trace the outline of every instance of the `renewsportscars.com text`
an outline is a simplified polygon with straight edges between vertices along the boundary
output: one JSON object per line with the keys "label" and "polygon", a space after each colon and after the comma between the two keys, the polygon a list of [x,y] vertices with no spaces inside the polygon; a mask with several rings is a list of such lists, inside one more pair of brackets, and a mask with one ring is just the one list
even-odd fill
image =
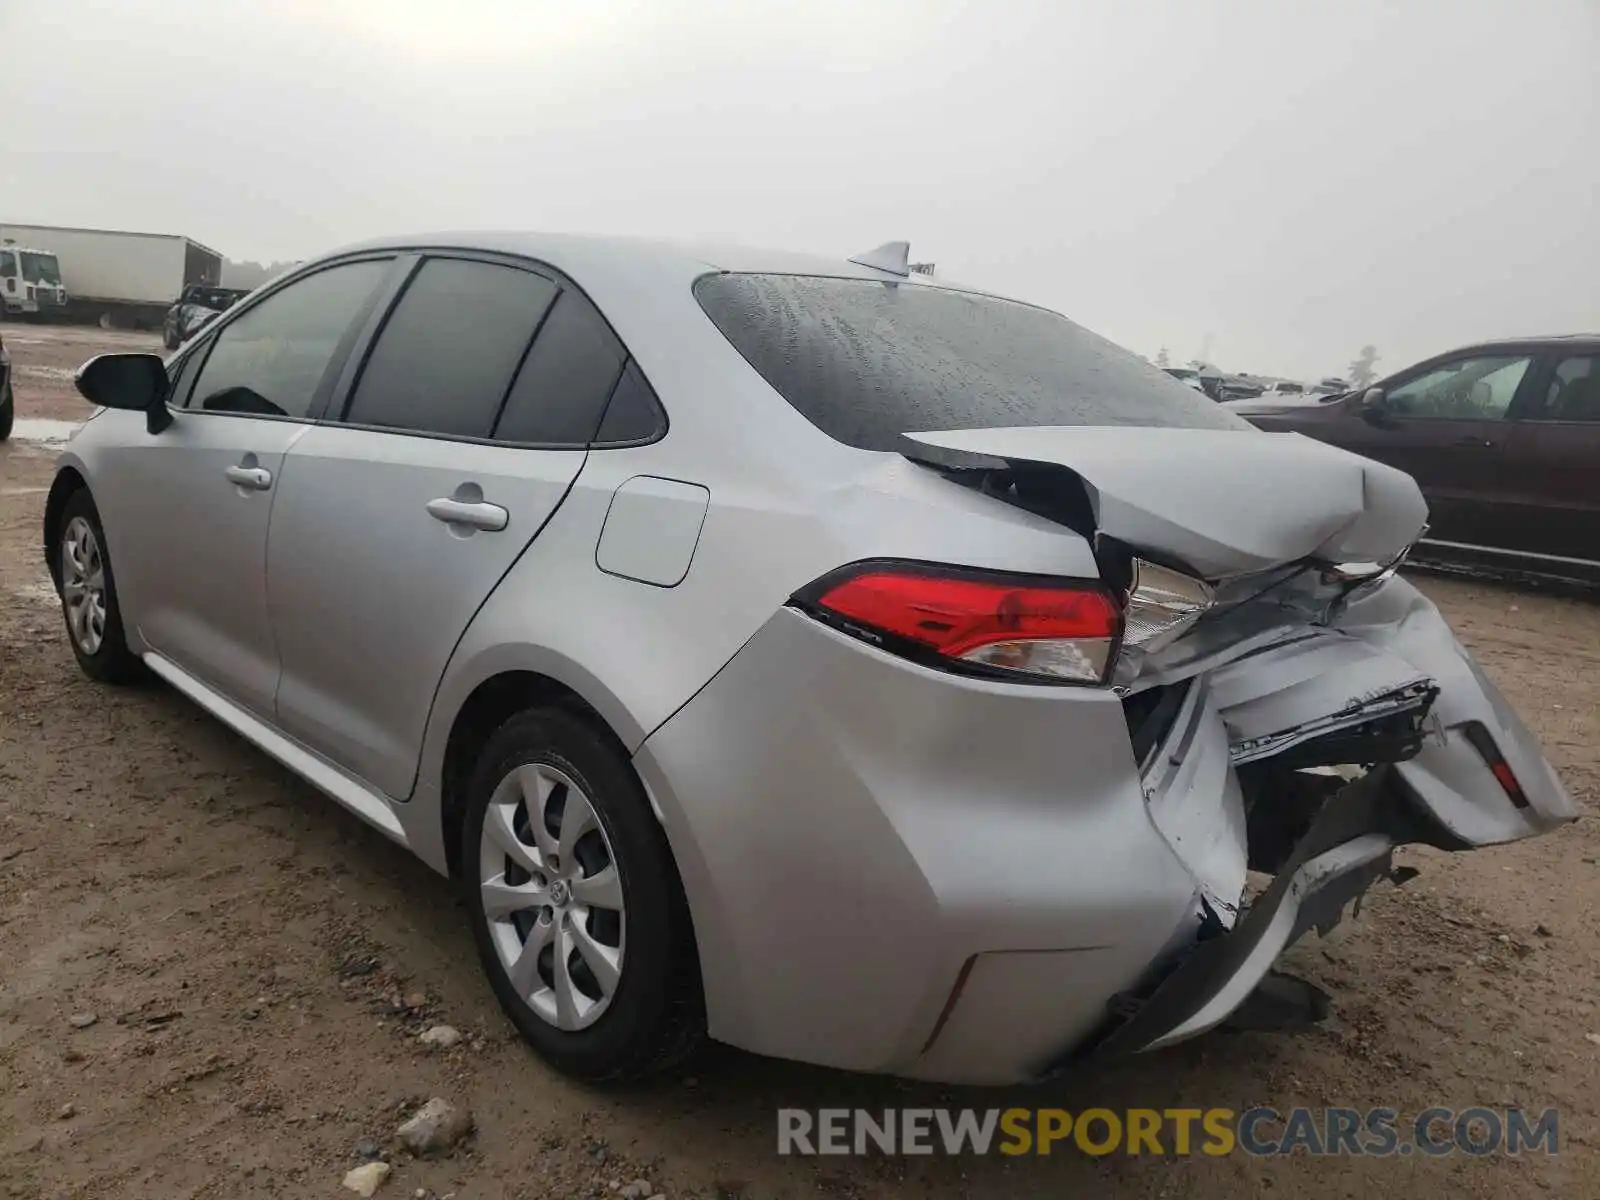
{"label": "renewsportscars.com text", "polygon": [[1057,1108],[963,1109],[780,1109],[777,1113],[777,1147],[779,1155],[1047,1155],[1058,1153],[1149,1155],[1286,1155],[1386,1157],[1558,1153],[1558,1111],[1550,1107],[1534,1115],[1520,1108],[1428,1108],[1409,1117],[1392,1108],[1295,1108],[1282,1113],[1266,1106],[1239,1111],[1225,1108],[1124,1109],[1090,1108],[1077,1112]]}

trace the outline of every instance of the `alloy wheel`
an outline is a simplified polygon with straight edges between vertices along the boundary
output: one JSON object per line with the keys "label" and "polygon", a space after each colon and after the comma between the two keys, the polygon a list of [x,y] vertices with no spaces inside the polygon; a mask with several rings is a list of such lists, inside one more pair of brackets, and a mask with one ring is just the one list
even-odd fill
{"label": "alloy wheel", "polygon": [[565,1032],[587,1028],[603,1015],[615,995],[623,967],[626,924],[621,882],[610,840],[590,798],[567,773],[545,763],[516,767],[497,785],[486,810],[480,842],[480,897],[492,942],[514,990],[541,1019]]}
{"label": "alloy wheel", "polygon": [[73,517],[68,525],[61,543],[61,593],[71,635],[83,655],[92,656],[98,652],[104,640],[107,620],[107,599],[104,555],[94,528],[83,516]]}

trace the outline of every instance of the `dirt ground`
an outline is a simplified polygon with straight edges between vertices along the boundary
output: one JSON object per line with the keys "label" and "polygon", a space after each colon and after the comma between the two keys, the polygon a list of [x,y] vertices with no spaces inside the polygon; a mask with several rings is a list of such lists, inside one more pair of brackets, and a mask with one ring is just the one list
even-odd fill
{"label": "dirt ground", "polygon": [[[379,1197],[600,1197],[641,1176],[666,1197],[1056,1197],[1090,1192],[1154,1198],[1600,1195],[1600,822],[1588,818],[1552,837],[1460,856],[1406,849],[1398,858],[1422,873],[1403,889],[1378,888],[1354,923],[1295,947],[1289,965],[1336,996],[1329,1025],[1300,1037],[1216,1034],[1156,1055],[1027,1090],[961,1091],[843,1075],[716,1050],[685,1076],[615,1092],[581,1088],[550,1073],[518,1042],[480,975],[453,888],[163,686],[109,691],[77,672],[41,559],[38,530],[53,450],[21,440],[0,450],[0,1195],[31,1197],[335,1197],[365,1138],[387,1145],[404,1110],[439,1095],[475,1114],[477,1136],[449,1159],[396,1160]],[[1380,1159],[1087,1157],[1071,1149],[1043,1158],[782,1159],[776,1155],[776,1107],[938,1106],[1134,1107],[1391,1106],[1404,1113],[1478,1105],[1560,1109],[1559,1155]],[[1451,581],[1423,581],[1545,744],[1572,791],[1591,809],[1600,798],[1600,604]],[[21,437],[50,431],[29,420],[80,420],[87,408],[70,390],[71,369],[96,349],[153,345],[149,337],[4,326],[16,365]],[[467,1034],[460,1046],[430,1053],[415,1034],[440,1021]]]}

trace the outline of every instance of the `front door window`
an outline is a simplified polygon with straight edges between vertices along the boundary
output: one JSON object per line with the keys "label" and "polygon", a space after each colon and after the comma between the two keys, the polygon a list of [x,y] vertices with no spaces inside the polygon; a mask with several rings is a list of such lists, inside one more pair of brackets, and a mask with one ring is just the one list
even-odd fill
{"label": "front door window", "polygon": [[1445,364],[1386,392],[1384,407],[1391,415],[1410,418],[1460,420],[1503,420],[1531,363],[1528,356],[1474,356]]}

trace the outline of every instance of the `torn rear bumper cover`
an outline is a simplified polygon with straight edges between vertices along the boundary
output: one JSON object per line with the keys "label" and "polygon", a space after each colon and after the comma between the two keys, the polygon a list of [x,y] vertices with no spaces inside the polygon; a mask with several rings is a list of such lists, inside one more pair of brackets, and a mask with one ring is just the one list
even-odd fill
{"label": "torn rear bumper cover", "polygon": [[1325,933],[1340,921],[1347,906],[1361,897],[1373,883],[1392,874],[1392,852],[1398,844],[1416,839],[1409,811],[1402,807],[1401,790],[1392,786],[1391,769],[1385,765],[1343,787],[1326,802],[1271,886],[1231,931],[1201,940],[1181,962],[1143,995],[1123,995],[1112,1002],[1113,1022],[1092,1045],[1052,1065],[1055,1070],[1085,1058],[1103,1058],[1159,1048],[1215,1027],[1240,1007],[1267,975],[1281,954],[1310,928]]}

